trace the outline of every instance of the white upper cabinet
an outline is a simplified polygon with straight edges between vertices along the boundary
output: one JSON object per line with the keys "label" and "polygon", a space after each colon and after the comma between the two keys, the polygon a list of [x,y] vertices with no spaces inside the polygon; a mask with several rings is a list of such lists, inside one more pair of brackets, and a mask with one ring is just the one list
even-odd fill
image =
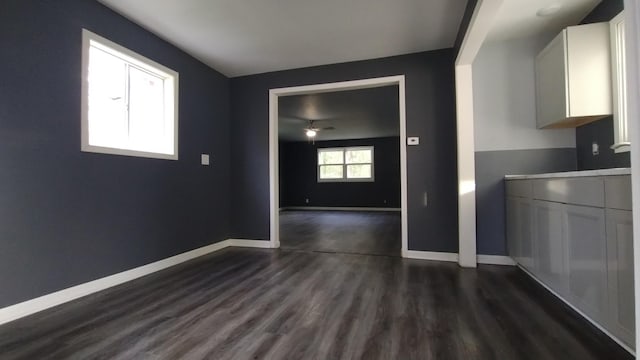
{"label": "white upper cabinet", "polygon": [[568,27],[564,30],[541,51],[536,58],[536,88],[537,122],[538,128],[565,128],[576,127],[602,118],[612,114],[612,102],[609,23],[595,23]]}

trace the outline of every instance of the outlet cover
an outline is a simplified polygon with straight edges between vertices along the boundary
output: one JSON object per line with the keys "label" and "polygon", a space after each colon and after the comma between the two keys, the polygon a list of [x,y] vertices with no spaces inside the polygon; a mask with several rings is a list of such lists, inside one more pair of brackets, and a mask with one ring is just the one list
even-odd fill
{"label": "outlet cover", "polygon": [[201,164],[207,166],[210,164],[210,159],[209,154],[201,154]]}
{"label": "outlet cover", "polygon": [[411,146],[415,145],[419,145],[419,137],[408,137],[407,142],[407,144]]}

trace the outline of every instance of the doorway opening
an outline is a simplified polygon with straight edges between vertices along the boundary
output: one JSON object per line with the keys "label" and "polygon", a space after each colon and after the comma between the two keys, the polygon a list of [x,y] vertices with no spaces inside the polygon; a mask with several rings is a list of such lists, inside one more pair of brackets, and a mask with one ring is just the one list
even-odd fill
{"label": "doorway opening", "polygon": [[[407,256],[407,238],[407,184],[405,96],[404,75],[362,80],[274,89],[270,90],[270,239],[271,247],[304,250]],[[384,114],[384,109],[379,107],[371,110],[387,120],[374,125],[371,115],[348,111],[367,95],[368,102],[373,98],[391,97],[392,114]],[[289,173],[306,173],[304,184],[291,185],[291,181],[299,181],[290,178],[287,184],[283,183],[289,175],[283,174],[284,169]],[[395,172],[383,160],[395,156]],[[390,176],[395,178],[395,184],[386,182]],[[349,239],[340,239],[346,233]]]}

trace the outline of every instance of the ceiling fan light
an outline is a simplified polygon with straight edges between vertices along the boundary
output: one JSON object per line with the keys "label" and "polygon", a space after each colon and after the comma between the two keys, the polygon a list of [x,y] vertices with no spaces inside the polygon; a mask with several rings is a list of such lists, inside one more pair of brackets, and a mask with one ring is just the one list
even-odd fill
{"label": "ceiling fan light", "polygon": [[311,129],[307,129],[306,132],[306,136],[310,138],[311,138],[315,137],[317,133],[316,132],[316,131]]}

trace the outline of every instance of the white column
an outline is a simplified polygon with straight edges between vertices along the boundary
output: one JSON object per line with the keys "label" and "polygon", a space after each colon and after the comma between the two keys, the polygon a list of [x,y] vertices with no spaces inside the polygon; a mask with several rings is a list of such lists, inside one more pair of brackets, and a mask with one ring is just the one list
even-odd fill
{"label": "white column", "polygon": [[476,225],[475,176],[475,155],[474,134],[473,101],[472,64],[457,65],[455,69],[456,83],[457,131],[458,187],[458,212],[459,234],[459,264],[463,267],[477,267],[476,246]]}
{"label": "white column", "polygon": [[637,43],[640,39],[640,7],[637,0],[625,0],[625,18],[627,67],[627,111],[628,125],[631,147],[632,183],[634,235],[634,264],[635,294],[636,352],[640,343],[640,331],[637,330],[640,323],[640,203],[640,147],[638,143],[640,139],[640,126],[639,122],[640,110],[640,48]]}

